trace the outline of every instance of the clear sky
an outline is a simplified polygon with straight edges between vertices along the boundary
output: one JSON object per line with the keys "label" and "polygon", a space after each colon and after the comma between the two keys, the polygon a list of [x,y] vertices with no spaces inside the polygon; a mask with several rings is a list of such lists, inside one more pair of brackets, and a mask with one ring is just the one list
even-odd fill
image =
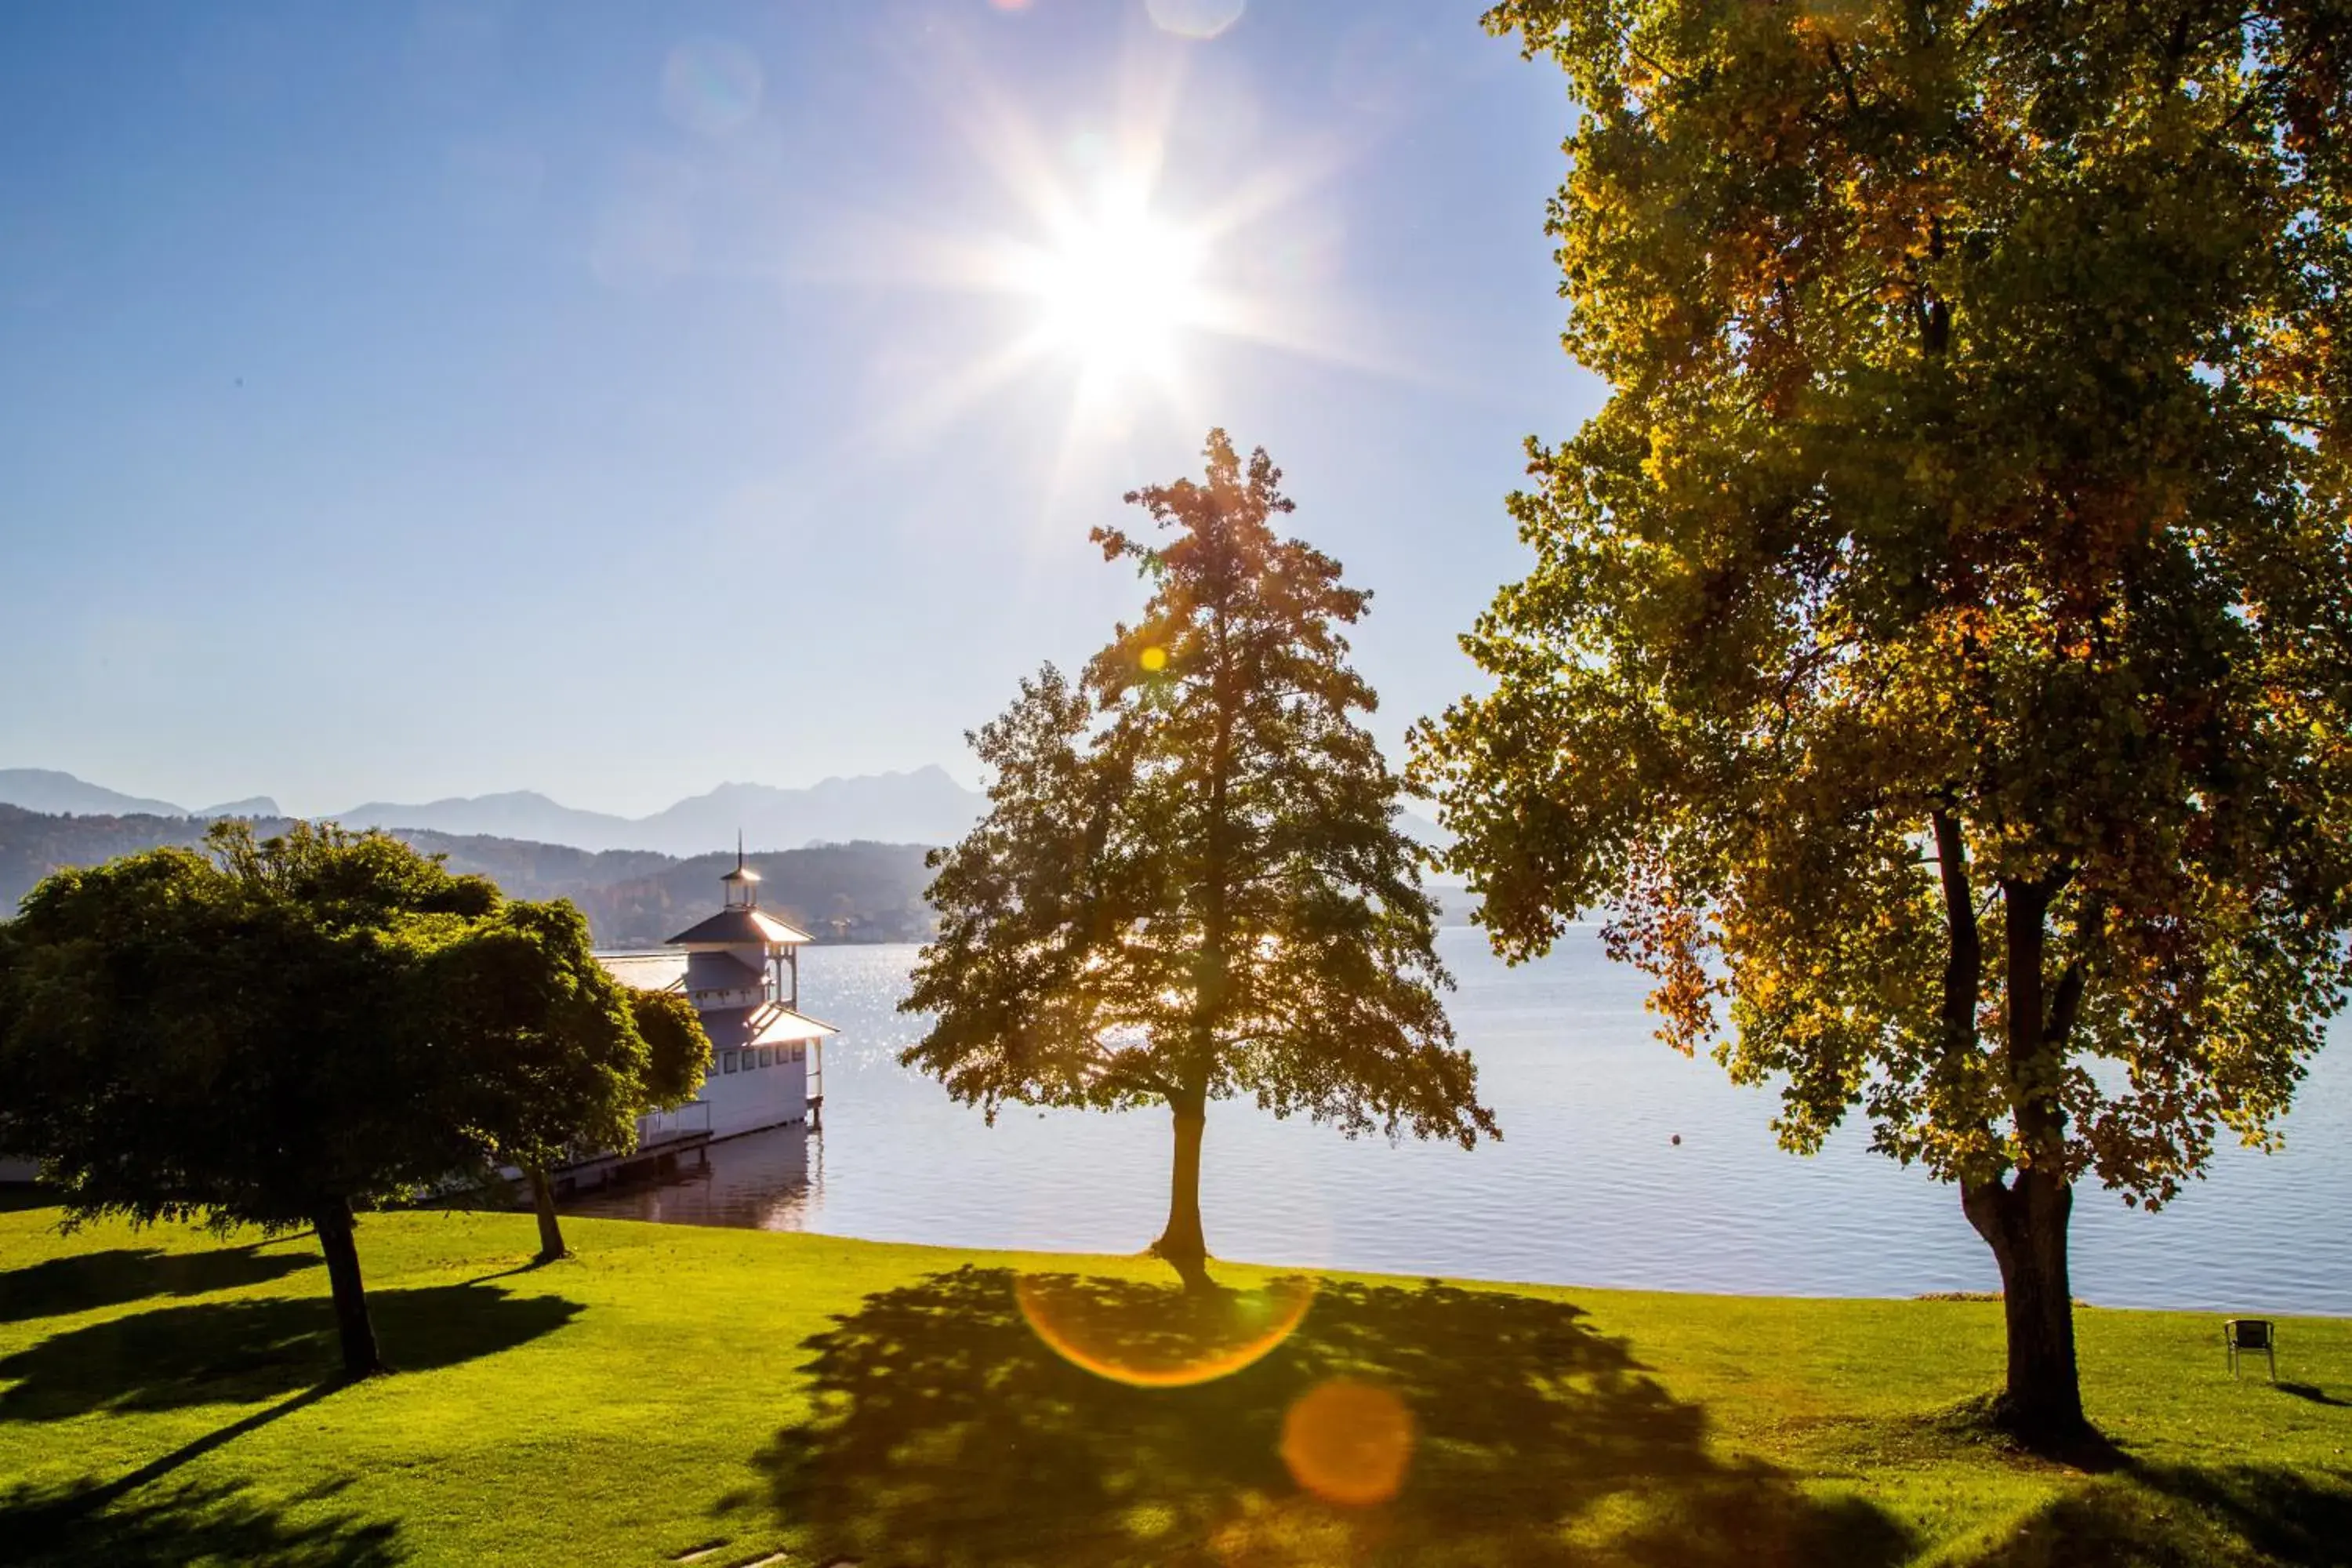
{"label": "clear sky", "polygon": [[1292,523],[1377,595],[1355,644],[1388,742],[1473,679],[1453,637],[1524,560],[1503,509],[1528,434],[1565,435],[1596,403],[1596,387],[1564,359],[1543,204],[1560,176],[1565,81],[1477,28],[1477,5],[1433,0],[776,0],[745,3],[133,4],[0,6],[0,766],[46,766],[188,805],[266,792],[298,812],[521,787],[634,815],[730,779],[782,784],[934,763],[975,780],[962,740],[1042,660],[1080,661],[1141,593],[1085,542],[1130,486],[1193,472],[1210,424],[1272,451],[1299,507]]}

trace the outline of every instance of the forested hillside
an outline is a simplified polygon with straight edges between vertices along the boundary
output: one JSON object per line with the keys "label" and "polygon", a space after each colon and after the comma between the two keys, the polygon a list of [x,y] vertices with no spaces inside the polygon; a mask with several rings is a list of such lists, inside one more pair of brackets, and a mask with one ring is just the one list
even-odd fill
{"label": "forested hillside", "polygon": [[[599,944],[615,947],[653,945],[718,905],[720,874],[733,863],[732,853],[684,859],[646,850],[594,851],[504,838],[402,829],[394,835],[425,852],[444,856],[452,870],[491,877],[509,896],[530,899],[569,898],[586,913]],[[856,843],[751,854],[748,862],[763,875],[762,904],[825,942],[914,941],[929,935],[930,916],[921,896],[927,879],[922,845]],[[0,804],[0,910],[9,912],[41,879],[59,868],[91,864],[154,846],[199,844],[209,823],[190,818],[150,816],[47,816]],[[286,826],[283,819],[263,819],[255,825],[264,835]]]}

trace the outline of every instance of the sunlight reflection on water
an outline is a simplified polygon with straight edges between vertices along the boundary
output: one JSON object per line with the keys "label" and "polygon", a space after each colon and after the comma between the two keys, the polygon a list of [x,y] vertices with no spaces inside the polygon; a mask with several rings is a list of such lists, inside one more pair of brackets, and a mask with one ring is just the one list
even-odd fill
{"label": "sunlight reflection on water", "polygon": [[[1203,1212],[1212,1251],[1230,1259],[1405,1273],[1685,1290],[1881,1297],[1998,1287],[1990,1255],[1961,1217],[1955,1192],[1869,1152],[1857,1125],[1810,1161],[1778,1151],[1768,1130],[1771,1096],[1730,1086],[1711,1062],[1684,1060],[1651,1037],[1640,975],[1607,962],[1589,931],[1573,934],[1551,958],[1512,971],[1490,957],[1475,931],[1446,931],[1441,952],[1462,983],[1450,1008],[1506,1139],[1477,1150],[1360,1140],[1233,1103],[1213,1107],[1204,1152]],[[709,1173],[668,1186],[583,1199],[579,1212],[982,1247],[1134,1253],[1157,1233],[1164,1215],[1169,1136],[1165,1116],[1007,1109],[993,1127],[894,1059],[918,1026],[897,1013],[912,947],[815,947],[803,955],[801,985],[810,1011],[844,1030],[827,1047],[824,1134],[785,1130],[714,1145]],[[2155,1217],[2086,1191],[2075,1209],[2074,1291],[2099,1304],[2315,1313],[2352,1310],[2352,1079],[2340,1024],[2300,1093],[2282,1156],[2224,1149],[2210,1176]]]}

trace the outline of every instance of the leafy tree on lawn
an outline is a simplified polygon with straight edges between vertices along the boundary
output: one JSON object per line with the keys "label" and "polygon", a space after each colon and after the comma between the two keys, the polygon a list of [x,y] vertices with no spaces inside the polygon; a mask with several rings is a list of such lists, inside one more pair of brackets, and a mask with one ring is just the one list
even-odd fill
{"label": "leafy tree on lawn", "polygon": [[633,1022],[647,1047],[646,1065],[637,1089],[645,1110],[668,1110],[693,1100],[699,1093],[710,1063],[711,1044],[690,1001],[677,991],[659,992],[628,988],[627,998]]}
{"label": "leafy tree on lawn", "polygon": [[584,1148],[626,1152],[636,1145],[638,1116],[690,1100],[700,1088],[711,1047],[690,1003],[681,994],[636,991],[614,980],[593,956],[586,921],[569,902],[503,904],[431,953],[417,990],[437,1037],[465,1041],[469,1058],[495,1055],[499,1069],[473,1080],[478,1100],[465,1110],[489,1163],[519,1168],[533,1197],[543,1263],[567,1257],[548,1171],[569,1152]]}
{"label": "leafy tree on lawn", "polygon": [[0,933],[0,1145],[38,1156],[76,1221],[103,1215],[316,1230],[327,1261],[347,1374],[380,1369],[353,1238],[356,1209],[403,1198],[564,1129],[522,1114],[545,1089],[566,1095],[577,1138],[612,1130],[608,1102],[645,1079],[646,1049],[625,1003],[588,957],[586,926],[568,906],[501,905],[494,885],[457,876],[388,837],[298,824],[283,837],[257,843],[247,824],[222,823],[207,838],[211,855],[163,847],[46,879]]}
{"label": "leafy tree on lawn", "polygon": [[1486,20],[1562,65],[1580,111],[1554,216],[1572,353],[1612,384],[1608,404],[1562,447],[1529,446],[1534,486],[1511,505],[1535,561],[1465,641],[1496,685],[1418,732],[1415,776],[1438,791],[1496,949],[1515,958],[1543,951],[1581,910],[1610,907],[1612,951],[1651,970],[1665,1039],[1686,1052],[1710,1039],[1736,1080],[1781,1082],[1781,1141],[1810,1152],[1858,1104],[1881,1151],[1955,1184],[2004,1281],[2009,1373],[1994,1414],[2044,1439],[2082,1435],[2066,1237],[2075,1184],[2091,1176],[2151,1209],[2177,1194],[2225,1132],[2264,1145],[2343,994],[2352,810],[2352,553],[2347,532],[2347,169],[2352,34],[2343,5],[1750,4],[1746,0],[1507,0]]}
{"label": "leafy tree on lawn", "polygon": [[1347,662],[1342,628],[1363,616],[1370,595],[1343,585],[1338,563],[1269,526],[1291,507],[1263,449],[1244,467],[1223,431],[1211,432],[1205,480],[1150,487],[1128,496],[1174,537],[1156,548],[1111,527],[1092,533],[1108,561],[1134,561],[1153,589],[1138,625],[1121,626],[1074,687],[1049,665],[972,743],[993,776],[987,816],[961,844],[932,855],[940,930],[919,961],[904,1010],[930,1015],[929,1032],[901,1058],[992,1114],[1003,1101],[1115,1109],[1160,1102],[1171,1110],[1174,1143],[1169,1220],[1154,1248],[1193,1287],[1208,1282],[1197,1189],[1207,1104],[1245,1093],[1279,1116],[1301,1112],[1353,1134],[1374,1130],[1472,1142],[1496,1131],[1435,992],[1450,983],[1433,952],[1433,905],[1421,889],[1415,846],[1395,827],[1397,783],[1360,719],[1377,700]]}

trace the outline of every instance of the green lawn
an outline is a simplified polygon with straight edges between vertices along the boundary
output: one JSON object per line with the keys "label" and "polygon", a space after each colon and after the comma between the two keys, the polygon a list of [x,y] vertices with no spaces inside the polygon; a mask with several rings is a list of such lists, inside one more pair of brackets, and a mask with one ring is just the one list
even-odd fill
{"label": "green lawn", "polygon": [[[1278,1335],[1295,1289],[1234,1268],[1220,1277],[1249,1289],[1207,1326],[1144,1260],[955,1252],[793,1236],[569,1220],[578,1259],[531,1270],[529,1216],[409,1214],[369,1217],[360,1235],[381,1340],[398,1374],[336,1390],[325,1278],[313,1244],[102,1226],[61,1238],[54,1209],[0,1212],[0,1561],[661,1564],[709,1547],[698,1563],[987,1564],[1393,1563],[1673,1564],[2352,1563],[2352,1321],[2295,1319],[2284,1324],[2280,1379],[2230,1380],[2211,1317],[2086,1310],[2080,1315],[2088,1405],[2124,1458],[2095,1476],[2009,1453],[1942,1413],[1997,1381],[2000,1330],[1991,1304],[1708,1298],[1328,1275],[1277,1347],[1231,1374],[1187,1386],[1136,1386],[1089,1373],[1047,1346],[1030,1317],[1083,1352],[1164,1371],[1209,1356],[1231,1334]],[[1285,1419],[1330,1383],[1380,1390],[1410,1417],[1411,1448],[1300,1436]],[[1388,1501],[1334,1502],[1299,1486],[1317,1452],[1402,1479]]]}

